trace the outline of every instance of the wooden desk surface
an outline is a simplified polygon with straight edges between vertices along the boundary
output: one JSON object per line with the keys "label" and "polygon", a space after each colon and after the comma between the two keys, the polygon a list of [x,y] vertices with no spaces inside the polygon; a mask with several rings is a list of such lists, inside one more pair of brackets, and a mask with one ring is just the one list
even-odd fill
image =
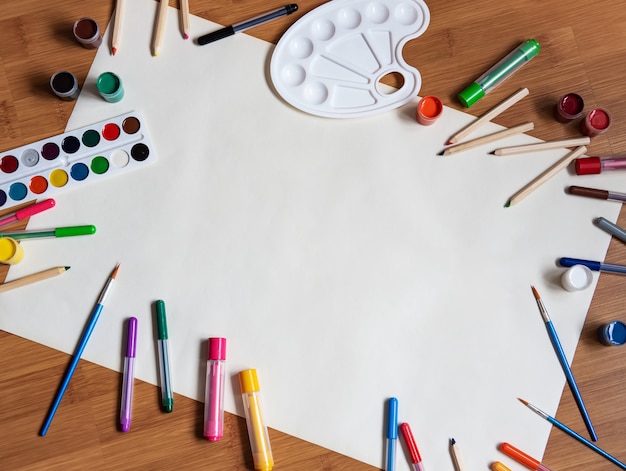
{"label": "wooden desk surface", "polygon": [[[542,44],[542,53],[512,78],[468,111],[478,116],[522,86],[530,88],[530,95],[494,121],[508,127],[531,119],[537,126],[530,134],[544,140],[579,136],[578,123],[560,124],[552,118],[552,109],[559,95],[573,91],[584,97],[586,108],[604,106],[612,113],[613,123],[609,132],[593,139],[588,152],[594,155],[626,154],[626,84],[623,78],[626,49],[626,10],[619,0],[595,0],[494,2],[490,0],[428,0],[432,20],[424,35],[406,45],[403,57],[422,72],[423,83],[420,95],[438,95],[447,106],[462,109],[454,95],[525,39],[535,38]],[[54,430],[45,440],[36,435],[68,361],[69,356],[0,331],[0,384],[4,397],[0,419],[0,469],[154,469],[173,468],[219,470],[253,469],[244,420],[227,414],[225,440],[211,445],[201,438],[202,404],[177,396],[174,415],[150,413],[159,393],[156,387],[137,381],[133,433],[119,434],[116,425],[121,375],[82,360],[55,419]],[[114,0],[59,0],[53,4],[32,0],[4,0],[0,28],[0,149],[8,149],[63,132],[74,105],[57,99],[49,92],[48,79],[56,70],[71,69],[82,85],[96,51],[81,48],[73,39],[70,25],[83,15],[95,18],[104,29],[114,9]],[[596,339],[597,326],[614,319],[626,320],[624,278],[617,275],[601,274],[572,366],[600,439],[598,445],[626,462],[626,403],[625,399],[626,347],[602,347]],[[365,470],[374,468],[271,429],[272,446],[279,470]],[[609,470],[617,468],[556,429],[551,435],[543,462],[555,470]],[[245,0],[213,2],[190,0],[191,13],[226,25],[282,5],[280,1]],[[323,2],[319,0],[304,0],[297,13],[250,30],[250,34],[274,43],[297,18]],[[557,417],[584,434],[584,426],[567,386],[563,393]],[[613,239],[605,261],[626,264],[626,246]],[[76,423],[90,424],[89,433],[76,433]],[[622,210],[619,225],[626,226],[626,216]],[[626,173],[623,187],[611,190],[626,192]],[[125,21],[149,21],[153,19],[129,18]],[[494,460],[503,456],[494,448]],[[0,272],[0,281],[6,276],[6,269]]]}

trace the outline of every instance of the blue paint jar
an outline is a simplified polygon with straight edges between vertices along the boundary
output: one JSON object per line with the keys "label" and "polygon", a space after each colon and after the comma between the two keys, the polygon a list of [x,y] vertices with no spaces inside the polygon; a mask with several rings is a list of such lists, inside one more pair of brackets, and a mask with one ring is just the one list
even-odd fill
{"label": "blue paint jar", "polygon": [[626,324],[619,321],[614,321],[602,326],[598,330],[599,341],[605,345],[612,346],[617,346],[622,345],[626,343]]}

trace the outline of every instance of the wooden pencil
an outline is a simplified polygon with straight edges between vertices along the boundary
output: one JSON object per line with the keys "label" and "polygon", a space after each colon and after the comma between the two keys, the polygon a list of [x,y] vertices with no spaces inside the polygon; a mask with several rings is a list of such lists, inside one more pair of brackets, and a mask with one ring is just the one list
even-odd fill
{"label": "wooden pencil", "polygon": [[446,145],[455,144],[486,123],[490,121],[529,94],[529,90],[526,88],[522,88],[512,95],[479,117],[467,126],[463,128],[451,137],[449,139]]}
{"label": "wooden pencil", "polygon": [[118,50],[120,45],[121,33],[121,27],[124,13],[124,0],[117,0],[116,2],[115,15],[113,27],[112,42],[111,41],[112,54],[115,55]]}
{"label": "wooden pencil", "polygon": [[59,275],[70,269],[69,265],[64,267],[57,267],[38,272],[13,280],[0,285],[0,293],[2,293],[17,288],[21,287],[40,281]]}
{"label": "wooden pencil", "polygon": [[588,145],[590,142],[590,138],[585,136],[586,137],[573,138],[569,139],[548,141],[518,146],[499,148],[491,153],[497,156],[505,156],[536,151],[546,150],[558,148],[580,146]]}
{"label": "wooden pencil", "polygon": [[588,149],[584,146],[579,146],[539,175],[511,197],[504,207],[508,207],[517,203],[527,196],[563,169],[576,158],[583,154]]}
{"label": "wooden pencil", "polygon": [[463,151],[467,150],[511,136],[523,133],[534,129],[534,122],[526,122],[521,124],[484,136],[452,146],[448,147],[438,154],[439,155],[448,156]]}
{"label": "wooden pencil", "polygon": [[455,471],[465,471],[464,462],[458,446],[455,439],[453,437],[450,441],[450,451],[454,466]]}
{"label": "wooden pencil", "polygon": [[153,56],[158,56],[160,52],[162,42],[165,29],[165,26],[169,4],[169,0],[160,0],[158,9],[157,20],[153,38]]}
{"label": "wooden pencil", "polygon": [[189,39],[190,35],[189,34],[190,29],[189,22],[189,0],[180,0],[180,7],[181,25],[183,36],[185,40]]}

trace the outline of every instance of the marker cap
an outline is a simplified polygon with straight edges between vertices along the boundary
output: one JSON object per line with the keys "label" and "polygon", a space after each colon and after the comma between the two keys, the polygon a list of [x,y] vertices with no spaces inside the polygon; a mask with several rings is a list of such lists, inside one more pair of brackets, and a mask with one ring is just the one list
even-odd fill
{"label": "marker cap", "polygon": [[131,317],[128,321],[128,330],[127,341],[126,356],[135,358],[136,354],[137,330],[138,321],[136,317]]}
{"label": "marker cap", "polygon": [[165,304],[163,300],[157,300],[156,303],[157,328],[158,332],[158,337],[160,340],[164,340],[168,339],[168,332],[166,318],[166,313]]}
{"label": "marker cap", "polygon": [[458,95],[459,100],[465,107],[469,107],[485,96],[485,92],[478,83],[474,82],[466,88],[461,92]]}
{"label": "marker cap", "polygon": [[581,158],[575,159],[575,170],[577,175],[600,174],[602,169],[601,159],[598,157],[587,157],[585,158]]}
{"label": "marker cap", "polygon": [[222,360],[222,361],[226,359],[226,338],[208,338],[208,360]]}
{"label": "marker cap", "polygon": [[249,370],[240,371],[238,375],[242,394],[246,394],[255,392],[259,392],[260,390],[256,369],[247,369]]}

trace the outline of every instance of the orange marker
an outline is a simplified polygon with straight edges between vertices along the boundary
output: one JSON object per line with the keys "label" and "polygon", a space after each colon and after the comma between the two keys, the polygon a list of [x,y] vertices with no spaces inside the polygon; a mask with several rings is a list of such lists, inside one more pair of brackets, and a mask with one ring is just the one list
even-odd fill
{"label": "orange marker", "polygon": [[552,471],[548,467],[544,465],[539,461],[533,458],[527,454],[511,445],[505,442],[500,444],[500,450],[505,454],[516,461],[530,469],[536,471]]}

